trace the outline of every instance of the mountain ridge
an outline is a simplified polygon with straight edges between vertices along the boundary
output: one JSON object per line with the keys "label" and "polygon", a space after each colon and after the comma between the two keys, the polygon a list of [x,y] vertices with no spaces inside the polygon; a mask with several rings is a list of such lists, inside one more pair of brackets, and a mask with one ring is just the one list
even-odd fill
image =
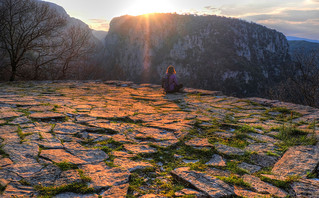
{"label": "mountain ridge", "polygon": [[215,16],[202,16],[167,14],[153,14],[144,16],[125,16],[114,18],[110,24],[110,29],[106,39],[106,60],[108,70],[112,73],[111,78],[122,80],[132,80],[138,82],[152,82],[158,83],[163,75],[168,65],[174,65],[180,78],[187,86],[214,90],[218,90],[236,95],[245,94],[257,95],[263,93],[266,83],[270,84],[280,78],[282,66],[291,60],[288,51],[288,44],[285,36],[281,33],[258,24],[250,23],[238,19]]}

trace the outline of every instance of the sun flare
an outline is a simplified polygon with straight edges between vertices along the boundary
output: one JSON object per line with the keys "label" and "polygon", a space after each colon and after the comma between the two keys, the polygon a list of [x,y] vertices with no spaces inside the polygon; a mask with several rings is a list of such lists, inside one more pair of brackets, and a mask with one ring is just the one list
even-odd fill
{"label": "sun flare", "polygon": [[130,4],[124,12],[126,13],[124,14],[135,15],[139,15],[151,13],[163,13],[176,12],[176,9],[174,5],[168,0],[157,1],[149,0],[135,0]]}

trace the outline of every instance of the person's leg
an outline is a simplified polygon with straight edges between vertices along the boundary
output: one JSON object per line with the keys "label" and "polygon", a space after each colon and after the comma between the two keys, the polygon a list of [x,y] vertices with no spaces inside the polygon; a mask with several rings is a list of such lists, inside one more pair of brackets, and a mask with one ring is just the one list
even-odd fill
{"label": "person's leg", "polygon": [[175,86],[175,90],[173,91],[178,92],[179,92],[182,87],[183,89],[183,84],[180,84]]}

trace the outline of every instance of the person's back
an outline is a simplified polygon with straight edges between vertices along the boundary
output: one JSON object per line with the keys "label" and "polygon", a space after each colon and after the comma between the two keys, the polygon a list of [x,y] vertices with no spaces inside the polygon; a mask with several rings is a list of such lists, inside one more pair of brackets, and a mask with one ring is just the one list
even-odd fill
{"label": "person's back", "polygon": [[177,81],[176,72],[173,66],[169,66],[167,69],[166,75],[164,79],[163,80],[162,84],[164,89],[166,93],[171,93],[179,91],[183,86],[184,85],[179,85]]}

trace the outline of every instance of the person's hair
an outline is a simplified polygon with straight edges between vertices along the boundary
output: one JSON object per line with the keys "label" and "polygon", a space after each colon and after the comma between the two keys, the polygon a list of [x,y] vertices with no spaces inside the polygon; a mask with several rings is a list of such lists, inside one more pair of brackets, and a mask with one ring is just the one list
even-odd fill
{"label": "person's hair", "polygon": [[166,73],[169,74],[176,74],[175,68],[174,68],[171,64],[167,69]]}

